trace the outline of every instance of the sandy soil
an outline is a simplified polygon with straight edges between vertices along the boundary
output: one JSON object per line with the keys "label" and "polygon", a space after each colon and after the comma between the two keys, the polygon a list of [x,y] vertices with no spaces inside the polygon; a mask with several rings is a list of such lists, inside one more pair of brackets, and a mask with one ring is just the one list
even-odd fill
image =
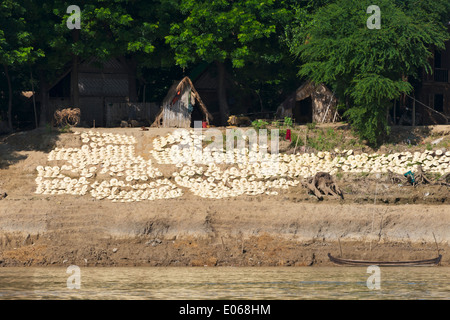
{"label": "sandy soil", "polygon": [[[46,163],[47,153],[56,147],[76,147],[80,145],[79,137],[69,134],[55,134],[40,130],[0,138],[0,191],[7,192],[7,197],[0,201],[0,266],[36,266],[76,264],[82,266],[132,266],[136,265],[163,266],[284,266],[331,265],[327,257],[328,251],[337,257],[342,249],[343,256],[356,259],[387,260],[407,260],[429,258],[437,255],[436,243],[443,257],[442,265],[450,265],[450,221],[449,188],[440,186],[421,186],[417,187],[392,185],[385,179],[363,176],[344,176],[338,182],[345,194],[345,200],[327,199],[320,203],[302,187],[292,188],[277,196],[247,196],[224,200],[204,200],[187,193],[179,199],[134,203],[113,203],[109,201],[98,201],[90,197],[35,195],[36,165]],[[138,139],[137,152],[145,157],[150,157],[148,152],[153,137],[168,133],[170,129],[153,129],[144,132],[137,129],[95,129],[101,131],[135,135]]]}

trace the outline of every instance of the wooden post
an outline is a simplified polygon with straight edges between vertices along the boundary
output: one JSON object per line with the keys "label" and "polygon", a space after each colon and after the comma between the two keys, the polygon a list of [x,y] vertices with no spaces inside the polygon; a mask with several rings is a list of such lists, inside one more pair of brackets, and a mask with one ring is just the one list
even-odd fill
{"label": "wooden post", "polygon": [[309,128],[307,126],[305,133],[305,145],[304,143],[305,149],[304,149],[306,152],[307,144],[307,140],[308,132]]}
{"label": "wooden post", "polygon": [[342,259],[342,249],[340,239],[339,237],[338,240],[340,251],[340,256]]}
{"label": "wooden post", "polygon": [[438,257],[439,255],[440,254],[438,245],[434,232],[432,233],[434,238],[437,251]]}
{"label": "wooden post", "polygon": [[333,119],[333,123],[335,123],[337,115],[338,115],[338,111],[337,108]]}
{"label": "wooden post", "polygon": [[37,129],[39,125],[38,122],[36,106],[35,95],[34,82],[32,72],[31,66],[30,68],[30,78],[32,89],[33,96],[32,94],[33,105],[35,121],[35,126]]}
{"label": "wooden post", "polygon": [[296,146],[295,144],[294,154],[296,154],[296,150],[298,145],[300,134],[301,133],[298,133],[297,137]]}

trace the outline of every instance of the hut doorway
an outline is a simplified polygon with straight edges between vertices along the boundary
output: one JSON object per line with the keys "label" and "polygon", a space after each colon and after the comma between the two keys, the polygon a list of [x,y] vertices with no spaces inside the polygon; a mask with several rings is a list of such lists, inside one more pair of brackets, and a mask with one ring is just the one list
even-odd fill
{"label": "hut doorway", "polygon": [[295,101],[295,106],[292,111],[295,122],[298,123],[304,124],[305,123],[312,123],[313,121],[312,99],[313,98],[309,97],[299,101]]}
{"label": "hut doorway", "polygon": [[196,121],[201,121],[199,122],[205,121],[205,117],[203,112],[201,110],[197,103],[194,107],[193,105],[193,110],[191,114],[191,128],[194,128],[194,125]]}

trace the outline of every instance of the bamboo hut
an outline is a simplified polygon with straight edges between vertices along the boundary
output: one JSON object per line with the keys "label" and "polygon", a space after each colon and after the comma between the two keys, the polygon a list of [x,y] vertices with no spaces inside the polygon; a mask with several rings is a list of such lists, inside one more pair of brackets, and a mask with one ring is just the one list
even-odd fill
{"label": "bamboo hut", "polygon": [[179,128],[187,128],[192,127],[194,121],[202,121],[208,123],[213,120],[213,116],[210,114],[189,77],[186,77],[177,84],[176,83],[172,86],[163,102],[161,109],[157,115],[152,127]]}
{"label": "bamboo hut", "polygon": [[323,84],[316,85],[309,81],[301,86],[280,105],[277,111],[277,118],[291,117],[297,123],[328,123],[336,121],[338,117],[337,108],[337,99],[333,92],[332,92]]}

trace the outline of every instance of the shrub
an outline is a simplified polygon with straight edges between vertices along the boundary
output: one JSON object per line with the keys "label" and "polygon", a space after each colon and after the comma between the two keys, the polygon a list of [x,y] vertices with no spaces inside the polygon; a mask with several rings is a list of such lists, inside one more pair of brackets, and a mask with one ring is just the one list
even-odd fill
{"label": "shrub", "polygon": [[252,122],[252,126],[255,130],[266,129],[269,124],[269,123],[263,120],[259,119],[257,120],[256,120]]}

